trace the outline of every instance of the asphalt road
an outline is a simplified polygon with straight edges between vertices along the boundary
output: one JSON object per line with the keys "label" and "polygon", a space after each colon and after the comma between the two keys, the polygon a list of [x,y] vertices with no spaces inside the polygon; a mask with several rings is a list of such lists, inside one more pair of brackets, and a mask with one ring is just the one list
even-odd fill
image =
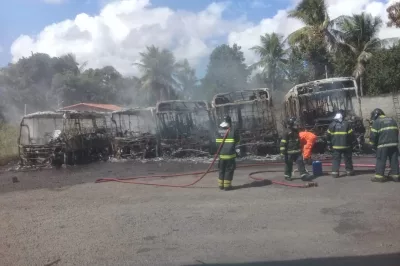
{"label": "asphalt road", "polygon": [[[31,172],[0,172],[0,265],[268,265],[272,266],[313,265],[352,265],[400,265],[400,184],[394,183],[377,184],[369,181],[373,172],[363,171],[356,176],[337,179],[326,176],[318,178],[319,187],[303,189],[284,187],[259,183],[249,187],[248,172],[267,169],[280,171],[280,167],[262,167],[236,170],[234,179],[235,191],[223,192],[216,189],[216,173],[210,174],[197,185],[202,188],[167,188],[115,183],[94,184],[95,179],[102,177],[117,177],[201,170],[207,165],[199,163],[155,162],[141,163],[126,162],[122,163],[99,163],[59,170],[47,170]],[[173,184],[184,184],[194,180],[192,176],[151,181]],[[267,178],[282,179],[282,173],[268,173]]]}

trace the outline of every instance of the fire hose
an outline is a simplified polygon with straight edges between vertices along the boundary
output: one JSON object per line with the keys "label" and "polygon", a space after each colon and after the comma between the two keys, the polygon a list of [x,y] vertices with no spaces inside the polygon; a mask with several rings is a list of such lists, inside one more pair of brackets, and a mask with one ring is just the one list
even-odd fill
{"label": "fire hose", "polygon": [[[185,173],[179,173],[163,175],[155,175],[139,176],[124,178],[101,178],[96,180],[95,183],[112,182],[127,183],[131,184],[146,185],[164,187],[183,188],[187,188],[192,186],[201,181],[206,175],[210,173],[216,172],[219,170],[211,169],[215,163],[218,157],[222,147],[229,133],[230,129],[228,129],[223,138],[222,142],[219,147],[212,161],[208,167],[206,171],[195,172]],[[193,176],[200,175],[199,177],[190,183],[182,185],[175,185],[155,183],[144,182],[140,181],[136,181],[137,179],[154,178],[168,178],[175,177],[188,176],[193,174]],[[256,181],[265,181],[269,183],[279,185],[298,188],[302,188],[317,187],[319,183],[315,182],[309,182],[301,184],[297,184],[262,178],[254,177],[254,175],[263,173],[274,172],[279,172],[276,170],[264,170],[250,173],[248,177]],[[285,164],[281,162],[268,162],[264,163],[246,164],[237,166],[237,168],[242,168],[257,167],[271,165],[280,166]],[[375,168],[375,165],[371,164],[354,164],[354,167],[358,167]],[[322,166],[332,166],[332,163],[323,163]],[[342,163],[341,166],[345,166]]]}

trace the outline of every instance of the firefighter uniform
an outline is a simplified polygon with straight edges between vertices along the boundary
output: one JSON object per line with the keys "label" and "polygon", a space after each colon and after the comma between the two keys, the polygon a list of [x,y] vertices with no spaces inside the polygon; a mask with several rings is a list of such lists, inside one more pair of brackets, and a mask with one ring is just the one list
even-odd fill
{"label": "firefighter uniform", "polygon": [[352,144],[354,139],[354,135],[353,130],[350,125],[347,121],[343,121],[343,118],[341,114],[337,114],[334,121],[329,125],[327,132],[327,143],[329,148],[332,149],[333,153],[332,172],[332,176],[336,178],[339,177],[339,172],[342,156],[344,157],[345,167],[347,175],[354,175],[352,156]]}
{"label": "firefighter uniform", "polygon": [[293,128],[289,128],[284,132],[283,137],[280,143],[280,152],[284,157],[285,166],[284,175],[286,180],[292,180],[293,164],[296,161],[300,175],[303,180],[308,180],[310,177],[306,171],[305,167],[301,153],[302,153],[301,149],[299,133],[297,129]]}
{"label": "firefighter uniform", "polygon": [[235,167],[236,169],[236,160],[235,162],[236,154],[236,145],[240,140],[239,132],[232,127],[230,127],[230,130],[224,142],[223,139],[228,129],[229,128],[220,128],[217,134],[216,143],[218,147],[223,143],[222,147],[219,154],[219,161],[218,165],[219,169],[219,176],[218,183],[220,189],[230,190],[232,187],[232,183]]}
{"label": "firefighter uniform", "polygon": [[398,147],[398,136],[399,132],[397,124],[395,120],[391,118],[384,116],[383,111],[373,122],[371,127],[370,140],[371,144],[376,148],[376,170],[375,177],[371,180],[377,182],[381,182],[386,181],[384,174],[385,169],[386,159],[389,158],[390,164],[391,169],[390,176],[394,181],[399,181],[399,162],[398,158],[399,154]]}

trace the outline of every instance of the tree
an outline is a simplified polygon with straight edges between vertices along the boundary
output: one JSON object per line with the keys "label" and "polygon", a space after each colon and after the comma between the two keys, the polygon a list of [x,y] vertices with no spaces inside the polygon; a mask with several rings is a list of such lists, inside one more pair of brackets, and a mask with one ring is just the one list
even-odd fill
{"label": "tree", "polygon": [[273,91],[277,89],[278,76],[284,77],[285,69],[287,62],[287,50],[284,49],[284,43],[283,36],[274,33],[270,34],[265,34],[264,36],[260,36],[261,45],[258,45],[251,48],[256,54],[260,56],[260,61],[252,65],[252,68],[261,68],[262,72],[265,76],[270,87]]}
{"label": "tree", "polygon": [[341,44],[350,51],[351,51],[356,59],[353,69],[353,74],[359,82],[361,97],[364,93],[363,86],[363,82],[365,71],[365,66],[372,56],[375,51],[382,47],[384,40],[380,40],[377,36],[382,25],[382,20],[378,17],[372,17],[370,14],[362,13],[350,17],[346,17],[340,22],[338,24],[340,31]]}
{"label": "tree", "polygon": [[313,67],[308,64],[306,60],[303,57],[302,53],[298,47],[291,47],[290,50],[287,66],[287,80],[293,84],[300,84],[311,80],[314,79]]}
{"label": "tree", "polygon": [[135,63],[135,64],[143,74],[141,78],[142,87],[149,95],[152,102],[163,100],[176,99],[177,96],[175,90],[179,85],[175,79],[174,76],[176,68],[175,62],[175,58],[171,51],[165,49],[161,50],[153,45],[146,47],[146,51],[140,53],[140,63]]}
{"label": "tree", "polygon": [[235,44],[232,47],[228,45],[224,44],[214,48],[211,54],[205,77],[201,81],[201,89],[203,96],[205,96],[209,99],[217,93],[226,92],[245,89],[247,86],[247,79],[250,73],[249,70],[244,62],[245,60],[241,47]]}
{"label": "tree", "polygon": [[330,62],[330,58],[329,51],[335,50],[338,41],[336,37],[336,30],[334,27],[336,20],[330,20],[327,11],[327,7],[324,0],[302,0],[296,7],[295,9],[289,12],[289,17],[296,18],[303,22],[305,26],[289,35],[288,39],[291,46],[296,47],[304,54],[304,59],[310,63],[313,67],[313,79],[317,79],[324,76],[325,68]]}
{"label": "tree", "polygon": [[194,90],[196,89],[198,80],[196,76],[195,69],[191,68],[191,67],[187,59],[183,60],[183,61],[176,64],[176,78],[179,84],[184,97],[184,98],[188,99],[192,99],[193,97]]}
{"label": "tree", "polygon": [[386,11],[387,11],[389,20],[390,21],[386,24],[390,27],[394,26],[398,28],[400,28],[400,2],[396,2],[389,6]]}
{"label": "tree", "polygon": [[398,92],[400,88],[400,75],[397,73],[400,73],[400,45],[397,45],[389,49],[380,49],[376,51],[374,57],[371,58],[370,62],[366,64],[366,71],[365,80],[367,91],[369,95],[377,95],[385,93]]}

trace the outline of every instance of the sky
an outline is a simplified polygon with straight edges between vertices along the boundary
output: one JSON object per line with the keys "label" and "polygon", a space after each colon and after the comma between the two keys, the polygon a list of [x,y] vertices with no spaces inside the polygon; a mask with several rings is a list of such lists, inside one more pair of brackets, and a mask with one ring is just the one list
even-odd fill
{"label": "sky", "polygon": [[[153,45],[173,51],[177,60],[188,59],[201,77],[208,62],[208,56],[215,47],[223,43],[240,45],[245,55],[247,64],[254,63],[258,58],[249,48],[259,43],[260,35],[273,32],[277,32],[285,36],[303,26],[300,21],[287,17],[287,12],[295,7],[300,0],[127,0],[13,0],[0,3],[0,67],[36,52],[47,53],[52,56],[60,56],[67,53],[74,53],[79,63],[87,62],[87,67],[113,66],[124,75],[138,75],[138,70],[132,65],[139,60],[139,53],[145,50],[146,46]],[[387,20],[386,7],[397,0],[327,0],[329,17],[334,18],[341,15],[349,15],[366,11],[375,16],[380,16],[385,24]],[[385,25],[380,32],[380,38],[400,37],[400,29],[387,28]]]}

